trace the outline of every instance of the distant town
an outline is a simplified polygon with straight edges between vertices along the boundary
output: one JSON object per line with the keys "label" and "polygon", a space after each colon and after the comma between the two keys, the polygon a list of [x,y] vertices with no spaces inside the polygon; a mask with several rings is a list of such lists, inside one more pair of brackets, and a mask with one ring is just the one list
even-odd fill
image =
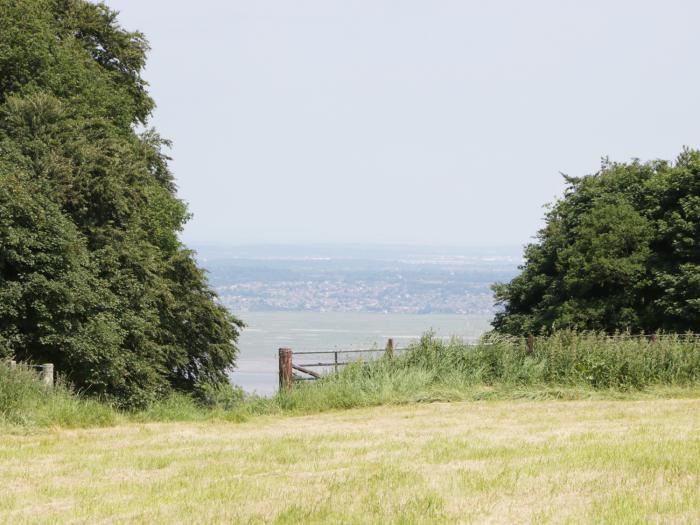
{"label": "distant town", "polygon": [[391,251],[333,253],[316,255],[312,250],[308,255],[297,249],[290,256],[284,252],[255,254],[246,253],[242,256],[219,254],[212,259],[202,258],[202,262],[209,271],[209,277],[219,296],[221,302],[233,312],[266,311],[367,312],[421,314],[442,313],[491,315],[495,310],[491,288],[493,282],[510,280],[516,273],[520,259],[517,255],[498,253],[455,254]]}

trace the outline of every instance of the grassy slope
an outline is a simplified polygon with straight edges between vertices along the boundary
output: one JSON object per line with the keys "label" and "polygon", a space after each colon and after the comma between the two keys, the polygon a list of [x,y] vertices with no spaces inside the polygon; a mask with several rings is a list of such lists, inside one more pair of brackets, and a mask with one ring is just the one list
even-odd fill
{"label": "grassy slope", "polygon": [[299,417],[262,417],[238,424],[220,422],[137,424],[90,430],[6,430],[0,437],[0,522],[113,522],[182,523],[199,522],[250,523],[416,523],[488,521],[503,522],[599,522],[700,522],[700,400],[648,400],[640,401],[499,401],[370,408]]}

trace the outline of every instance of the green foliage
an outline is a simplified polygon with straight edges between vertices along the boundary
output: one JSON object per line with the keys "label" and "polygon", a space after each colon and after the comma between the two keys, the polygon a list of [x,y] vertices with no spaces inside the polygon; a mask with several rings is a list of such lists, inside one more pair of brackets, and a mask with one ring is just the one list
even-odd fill
{"label": "green foliage", "polygon": [[692,385],[700,382],[700,339],[677,335],[659,336],[657,340],[629,337],[610,338],[600,333],[578,333],[570,331],[559,331],[550,336],[534,338],[532,353],[528,351],[525,339],[491,335],[477,345],[469,346],[456,339],[446,343],[426,335],[419,344],[411,346],[405,355],[397,362],[397,366],[430,371],[434,378],[456,376],[466,383],[491,385],[504,384],[513,386],[556,385],[575,386],[598,389],[640,389],[656,385]]}
{"label": "green foliage", "polygon": [[72,427],[103,426],[114,424],[117,419],[117,413],[108,405],[94,400],[82,398],[74,393],[67,385],[60,381],[52,388],[48,388],[38,380],[34,371],[20,366],[12,370],[0,362],[0,423],[21,426],[59,426],[68,428]]}
{"label": "green foliage", "polygon": [[497,332],[522,335],[565,329],[605,331],[609,333],[624,331],[652,333],[658,330],[681,333],[696,330],[700,325],[700,151],[684,150],[674,164],[663,161],[623,164],[604,162],[599,174],[578,178],[567,178],[568,188],[563,198],[551,206],[546,216],[546,225],[538,234],[537,242],[527,246],[521,274],[509,283],[494,285],[497,302],[503,306],[503,311],[497,314],[493,324]]}
{"label": "green foliage", "polygon": [[293,390],[279,393],[272,397],[243,396],[241,390],[227,385],[201,384],[195,394],[173,393],[139,410],[120,410],[72,392],[61,384],[54,390],[46,389],[29,370],[10,371],[0,363],[0,423],[28,426],[95,426],[127,421],[145,422],[168,421],[225,421],[238,422],[260,415],[304,414],[371,406],[441,401],[514,399],[636,399],[668,397],[697,397],[700,393],[700,340],[681,336],[660,336],[657,341],[623,338],[611,341],[602,334],[562,331],[547,337],[536,338],[532,352],[528,351],[525,339],[492,335],[475,345],[468,345],[457,339],[445,342],[428,334],[394,359],[382,358],[354,363],[317,381],[296,384]]}
{"label": "green foliage", "polygon": [[214,384],[210,383],[204,383],[198,386],[198,390],[196,396],[200,404],[206,407],[225,410],[230,410],[240,405],[243,401],[244,397],[244,393],[242,389],[229,383]]}
{"label": "green foliage", "polygon": [[222,420],[237,422],[245,420],[253,410],[244,406],[242,392],[228,383],[217,385],[202,383],[197,387],[204,391],[191,394],[174,392],[138,410],[121,410],[113,404],[95,399],[76,391],[60,377],[53,388],[49,388],[40,381],[36,371],[22,364],[12,369],[0,360],[0,426],[77,428],[82,427],[107,426],[127,422],[200,421]]}
{"label": "green foliage", "polygon": [[[290,392],[278,394],[273,403],[282,411],[307,412],[412,402],[526,398],[531,399],[556,398],[586,398],[597,395],[605,397],[641,395],[648,389],[652,396],[671,394],[677,390],[687,395],[687,388],[696,388],[700,381],[700,341],[679,336],[660,337],[656,342],[629,338],[610,341],[603,334],[562,331],[548,337],[536,338],[533,351],[528,353],[525,339],[492,335],[476,345],[467,345],[456,338],[446,343],[427,334],[399,357],[360,362],[342,369],[338,375],[332,375],[312,384],[300,385]],[[275,412],[268,403],[267,410]]]}
{"label": "green foliage", "polygon": [[117,25],[115,14],[105,6],[80,0],[0,0],[0,357],[14,356],[18,360],[53,362],[60,373],[88,393],[111,399],[125,407],[142,407],[175,391],[200,392],[208,385],[226,384],[226,369],[234,363],[240,322],[219,305],[192,253],[179,243],[178,234],[188,217],[185,204],[178,199],[162,148],[167,145],[153,129],[137,134],[135,130],[144,126],[154,105],[140,76],[148,47],[141,34],[125,32]]}

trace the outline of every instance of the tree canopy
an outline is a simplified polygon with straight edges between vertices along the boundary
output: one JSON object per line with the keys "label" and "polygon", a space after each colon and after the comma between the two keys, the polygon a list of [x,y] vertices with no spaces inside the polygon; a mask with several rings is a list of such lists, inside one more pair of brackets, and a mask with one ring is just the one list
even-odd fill
{"label": "tree canopy", "polygon": [[648,333],[660,330],[675,332],[698,331],[700,327],[700,152],[686,149],[672,162],[664,161],[620,163],[604,161],[598,174],[578,178],[566,177],[567,187],[564,197],[549,207],[544,228],[539,231],[535,242],[526,247],[520,274],[509,283],[494,285],[496,301],[503,307],[492,322],[496,331],[520,335],[540,333],[564,328],[613,332],[628,330],[635,333]]}
{"label": "tree canopy", "polygon": [[234,363],[240,322],[219,305],[194,257],[178,240],[178,234],[189,216],[185,204],[179,199],[163,148],[167,143],[147,124],[154,106],[141,75],[148,47],[142,33],[125,31],[117,24],[116,13],[103,5],[80,0],[0,0],[0,357],[55,363],[56,369],[85,391],[114,399],[125,406],[139,407],[174,390],[191,391],[227,382],[226,369]]}

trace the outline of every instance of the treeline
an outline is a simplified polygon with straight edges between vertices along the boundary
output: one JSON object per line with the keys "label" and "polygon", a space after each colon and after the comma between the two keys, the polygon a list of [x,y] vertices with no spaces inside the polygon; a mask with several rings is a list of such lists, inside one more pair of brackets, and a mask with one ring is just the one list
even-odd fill
{"label": "treeline", "polygon": [[546,225],[538,234],[536,242],[527,246],[521,274],[507,284],[494,286],[496,298],[503,308],[492,323],[497,332],[524,335],[567,329],[603,331],[607,332],[628,331],[639,333],[700,331],[700,151],[684,150],[674,162],[663,161],[619,163],[605,161],[597,174],[578,178],[566,177],[568,186],[563,198],[551,206],[546,216]]}
{"label": "treeline", "polygon": [[57,371],[83,390],[129,407],[141,407],[174,391],[196,392],[227,383],[225,369],[234,363],[240,322],[218,304],[202,270],[196,266],[192,253],[179,242],[178,233],[189,216],[185,205],[178,197],[163,149],[167,144],[147,123],[154,106],[141,74],[149,47],[142,34],[120,29],[114,12],[105,6],[81,0],[0,0],[0,357],[55,363]]}

